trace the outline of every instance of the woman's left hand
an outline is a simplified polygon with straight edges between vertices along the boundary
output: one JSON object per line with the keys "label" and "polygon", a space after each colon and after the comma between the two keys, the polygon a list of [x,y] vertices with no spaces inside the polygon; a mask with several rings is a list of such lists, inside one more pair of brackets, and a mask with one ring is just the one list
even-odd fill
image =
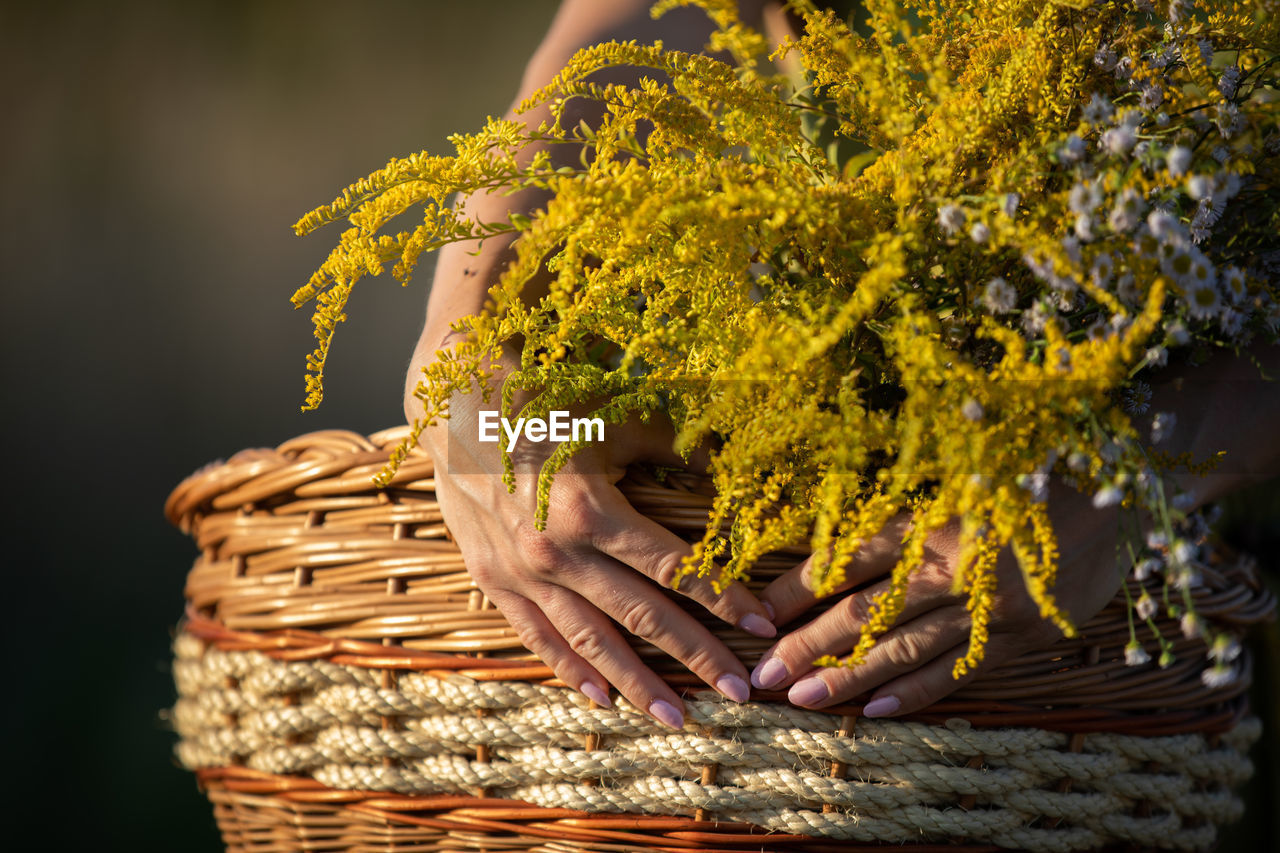
{"label": "woman's left hand", "polygon": [[[853,668],[814,667],[813,662],[824,655],[846,656],[858,640],[874,597],[888,586],[887,573],[898,560],[900,543],[908,518],[899,516],[856,554],[840,592],[880,577],[880,581],[844,596],[823,614],[782,637],[764,656],[750,677],[755,688],[779,690],[790,685],[787,698],[796,705],[816,709],[843,702],[874,690],[862,713],[871,718],[914,712],[936,702],[976,676],[1027,651],[1053,643],[1062,633],[1042,616],[1027,591],[1015,559],[1007,546],[997,560],[997,587],[983,661],[959,679],[952,678],[953,663],[968,652],[970,621],[964,597],[953,594],[951,587],[959,549],[959,524],[954,522],[932,533],[927,543],[925,561],[911,576],[903,612],[869,651],[863,663]],[[1079,628],[1113,597],[1122,578],[1116,559],[1119,508],[1094,509],[1090,498],[1057,481],[1050,488],[1049,508],[1060,550],[1056,585],[1052,591],[1058,605]],[[805,612],[816,600],[808,584],[809,560],[772,582],[759,597],[776,612],[775,624],[783,625]]]}

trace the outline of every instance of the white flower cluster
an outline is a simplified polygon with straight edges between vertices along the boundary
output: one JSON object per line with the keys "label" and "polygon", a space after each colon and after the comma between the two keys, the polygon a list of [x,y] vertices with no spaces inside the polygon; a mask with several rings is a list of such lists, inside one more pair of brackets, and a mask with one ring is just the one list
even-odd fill
{"label": "white flower cluster", "polygon": [[[1044,364],[1066,369],[1071,355],[1068,349],[1043,346],[1051,324],[1071,340],[1105,342],[1129,328],[1158,277],[1167,285],[1162,316],[1130,378],[1114,395],[1140,436],[1114,435],[1099,425],[1096,438],[1099,462],[1064,449],[1065,477],[1090,494],[1097,509],[1137,505],[1164,519],[1166,530],[1150,540],[1135,561],[1134,579],[1166,586],[1163,597],[1142,590],[1132,603],[1138,622],[1152,624],[1165,608],[1188,637],[1203,637],[1209,650],[1203,683],[1215,688],[1236,677],[1238,644],[1213,632],[1191,605],[1190,594],[1201,584],[1208,530],[1191,494],[1166,495],[1160,472],[1146,454],[1144,443],[1167,449],[1176,424],[1172,412],[1152,411],[1152,391],[1141,371],[1166,367],[1173,351],[1197,340],[1245,346],[1262,327],[1280,333],[1280,304],[1269,294],[1280,273],[1280,251],[1272,268],[1234,240],[1260,193],[1249,191],[1260,149],[1280,152],[1280,132],[1250,126],[1246,111],[1258,85],[1257,71],[1238,52],[1217,49],[1204,28],[1192,24],[1193,4],[1187,0],[1132,0],[1138,9],[1167,17],[1164,41],[1147,49],[1136,49],[1122,39],[1092,47],[1097,89],[1080,101],[1080,124],[1049,144],[1058,166],[1060,208],[1051,213],[1059,244],[1022,253],[1021,268],[1004,268],[983,283],[975,301],[984,312],[1014,321],[1030,341],[1040,345]],[[951,238],[998,249],[998,226],[1019,215],[1020,198],[1012,193],[985,210],[953,203],[938,208],[937,226]],[[1134,634],[1124,651],[1127,664],[1151,664],[1159,643],[1158,666],[1173,664],[1172,644],[1160,638],[1143,644]],[[1209,68],[1211,84],[1200,107],[1186,108],[1187,67]],[[1017,479],[1036,501],[1046,499],[1054,458]],[[975,400],[963,412],[974,421],[985,415]],[[1170,605],[1171,590],[1183,603]]]}

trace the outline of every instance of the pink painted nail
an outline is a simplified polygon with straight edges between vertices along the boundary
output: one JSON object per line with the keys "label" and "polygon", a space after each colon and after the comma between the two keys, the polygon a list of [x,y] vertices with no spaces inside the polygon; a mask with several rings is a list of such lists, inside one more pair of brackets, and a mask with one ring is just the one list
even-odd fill
{"label": "pink painted nail", "polygon": [[664,700],[655,700],[649,707],[649,713],[661,722],[674,729],[681,730],[684,726],[684,716],[676,707]]}
{"label": "pink painted nail", "polygon": [[768,689],[782,682],[789,675],[785,666],[778,658],[770,658],[757,665],[751,676],[751,681],[757,688]]}
{"label": "pink painted nail", "polygon": [[590,682],[584,682],[579,689],[584,695],[598,706],[602,708],[608,708],[612,707],[607,691],[603,690],[595,684]]}
{"label": "pink painted nail", "polygon": [[773,624],[759,615],[754,613],[750,613],[743,617],[739,624],[741,629],[758,637],[769,638],[776,636],[777,630]]}
{"label": "pink painted nail", "polygon": [[715,684],[716,689],[732,701],[740,703],[746,701],[749,696],[749,688],[745,681],[738,676],[729,674],[721,677]]}
{"label": "pink painted nail", "polygon": [[776,611],[769,601],[761,601],[762,605],[765,610],[770,621],[776,620]]}
{"label": "pink painted nail", "polygon": [[886,716],[898,710],[900,706],[900,701],[896,696],[888,695],[874,699],[866,704],[863,710],[863,716],[870,718]]}
{"label": "pink painted nail", "polygon": [[831,695],[825,682],[820,677],[804,678],[793,686],[788,693],[788,699],[794,704],[802,706],[811,706],[824,701]]}

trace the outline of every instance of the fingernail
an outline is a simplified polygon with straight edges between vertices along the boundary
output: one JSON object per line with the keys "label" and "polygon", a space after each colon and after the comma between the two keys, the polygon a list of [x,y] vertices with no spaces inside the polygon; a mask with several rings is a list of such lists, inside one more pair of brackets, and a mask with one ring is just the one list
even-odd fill
{"label": "fingernail", "polygon": [[598,706],[604,708],[608,708],[612,707],[607,691],[603,690],[595,684],[590,682],[586,682],[581,685],[579,689],[584,695]]}
{"label": "fingernail", "polygon": [[769,601],[761,601],[762,605],[765,610],[770,621],[773,621],[776,617],[776,611]]}
{"label": "fingernail", "polygon": [[749,688],[745,681],[738,676],[729,674],[721,677],[715,684],[716,689],[732,701],[740,703],[745,702],[749,696]]}
{"label": "fingernail", "polygon": [[766,689],[773,687],[785,679],[788,673],[784,664],[778,658],[769,658],[757,665],[751,676],[751,681],[757,688]]}
{"label": "fingernail", "polygon": [[769,621],[759,615],[754,613],[750,613],[743,617],[739,624],[741,629],[756,636],[764,638],[771,638],[775,636],[777,632],[776,627]]}
{"label": "fingernail", "polygon": [[676,707],[664,700],[655,700],[649,707],[649,713],[661,722],[674,729],[681,730],[684,726],[684,716]]}
{"label": "fingernail", "polygon": [[866,704],[863,710],[863,716],[870,718],[885,716],[894,712],[900,708],[900,701],[896,696],[888,695],[874,699]]}
{"label": "fingernail", "polygon": [[792,686],[788,694],[788,699],[794,704],[804,706],[810,706],[826,700],[830,694],[826,683],[818,677],[803,679]]}

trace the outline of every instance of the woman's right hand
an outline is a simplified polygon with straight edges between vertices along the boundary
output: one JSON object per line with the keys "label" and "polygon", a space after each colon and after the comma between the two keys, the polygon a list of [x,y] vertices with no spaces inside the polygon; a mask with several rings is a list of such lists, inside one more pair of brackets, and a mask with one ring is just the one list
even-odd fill
{"label": "woman's right hand", "polygon": [[[545,530],[535,529],[537,475],[557,443],[520,441],[512,452],[516,489],[512,494],[503,482],[499,445],[479,442],[479,411],[498,407],[470,393],[453,398],[449,418],[424,431],[421,441],[436,462],[436,487],[442,513],[476,583],[518,632],[522,643],[552,668],[559,678],[601,706],[609,706],[608,687],[613,684],[632,704],[673,728],[683,727],[683,703],[669,685],[642,662],[614,623],[671,655],[727,698],[745,702],[749,692],[746,668],[720,640],[662,591],[670,587],[690,546],[670,531],[636,511],[616,486],[629,463],[643,461],[683,466],[673,449],[670,424],[630,422],[606,427],[604,440],[584,446],[553,478]],[[728,623],[762,638],[777,634],[767,608],[739,582],[717,595],[708,579],[688,575],[680,581],[679,590]],[[500,383],[505,371],[499,368],[493,381]]]}
{"label": "woman's right hand", "polygon": [[[420,441],[436,461],[437,493],[445,519],[477,584],[517,630],[524,644],[552,668],[560,679],[603,706],[611,683],[635,706],[674,728],[683,725],[682,703],[676,693],[641,661],[614,623],[671,655],[724,695],[739,702],[748,698],[747,670],[727,648],[666,593],[690,547],[674,534],[635,511],[616,487],[628,463],[643,461],[683,465],[672,449],[671,426],[635,423],[606,426],[605,440],[582,449],[554,476],[545,531],[535,530],[536,484],[541,465],[555,448],[554,442],[526,443],[515,448],[516,491],[506,491],[498,445],[478,442],[478,393],[454,398],[450,419],[424,432]],[[612,40],[661,41],[670,49],[698,52],[706,45],[715,26],[705,12],[696,8],[673,9],[655,21],[650,14],[651,0],[564,0],[549,30],[526,66],[516,104],[552,80],[580,48]],[[444,246],[438,253],[425,326],[409,369],[405,413],[411,422],[422,410],[413,392],[420,377],[419,368],[449,344],[452,323],[485,310],[489,289],[512,259],[511,234]],[[692,576],[681,579],[679,590],[728,623],[765,638],[777,634],[765,606],[740,583],[717,595],[708,580]],[[477,192],[465,198],[467,213],[479,222],[506,223],[513,211],[530,214],[548,203],[545,191],[527,188],[519,191]],[[604,106],[588,98],[568,100],[561,120],[569,127],[598,122]],[[523,156],[543,152],[553,165],[578,166],[583,152],[572,145],[530,144]],[[625,67],[596,78],[637,86],[652,70]],[[533,127],[555,118],[545,102],[524,113],[506,115]],[[763,25],[760,0],[742,0],[742,19],[758,29]],[[524,296],[533,301],[545,293],[546,280],[526,282]]]}

